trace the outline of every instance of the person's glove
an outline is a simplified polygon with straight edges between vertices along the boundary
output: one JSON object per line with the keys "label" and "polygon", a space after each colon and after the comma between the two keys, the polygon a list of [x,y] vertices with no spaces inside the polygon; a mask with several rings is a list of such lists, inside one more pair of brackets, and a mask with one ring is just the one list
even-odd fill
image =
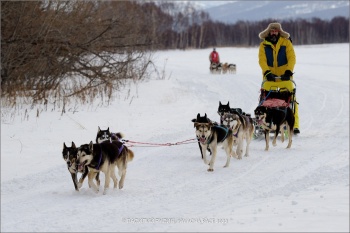
{"label": "person's glove", "polygon": [[268,70],[264,73],[265,78],[266,76],[267,81],[275,81],[275,77],[278,77],[274,74],[270,72],[272,71]]}
{"label": "person's glove", "polygon": [[281,76],[281,80],[285,81],[290,80],[290,78],[293,74],[290,70],[286,70],[284,74],[282,75]]}

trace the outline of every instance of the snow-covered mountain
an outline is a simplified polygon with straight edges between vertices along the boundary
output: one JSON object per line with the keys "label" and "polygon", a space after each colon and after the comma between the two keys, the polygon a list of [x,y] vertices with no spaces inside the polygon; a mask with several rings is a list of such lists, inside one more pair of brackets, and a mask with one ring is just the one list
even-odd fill
{"label": "snow-covered mountain", "polygon": [[295,19],[297,18],[310,19],[314,17],[320,18],[324,20],[329,20],[337,16],[349,17],[349,1],[237,1],[233,2],[231,1],[224,4],[221,2],[214,6],[202,0],[201,4],[196,4],[209,13],[210,17],[215,21],[220,21],[226,23],[234,23],[240,20],[247,21],[258,21],[271,18],[279,20],[284,19]]}

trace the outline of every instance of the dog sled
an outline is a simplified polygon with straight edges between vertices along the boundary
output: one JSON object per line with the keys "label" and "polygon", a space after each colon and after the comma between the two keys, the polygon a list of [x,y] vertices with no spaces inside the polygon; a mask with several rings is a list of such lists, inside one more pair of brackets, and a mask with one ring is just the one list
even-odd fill
{"label": "dog sled", "polygon": [[[296,83],[292,80],[281,81],[280,78],[282,77],[277,77],[274,79],[278,82],[268,81],[263,81],[261,85],[259,100],[259,106],[263,106],[269,109],[279,110],[282,111],[286,111],[286,108],[290,108],[295,115],[295,104],[297,104],[295,99],[296,89]],[[258,138],[264,134],[264,130],[261,126],[256,118],[253,119],[254,127],[254,138]],[[274,133],[274,130],[269,132]]]}

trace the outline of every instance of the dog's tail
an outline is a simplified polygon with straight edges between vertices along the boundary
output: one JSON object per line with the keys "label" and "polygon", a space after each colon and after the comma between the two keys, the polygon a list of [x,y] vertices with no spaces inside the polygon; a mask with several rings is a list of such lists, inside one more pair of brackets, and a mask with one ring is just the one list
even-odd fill
{"label": "dog's tail", "polygon": [[123,133],[119,132],[115,133],[114,132],[114,136],[115,136],[119,139],[121,139],[125,137],[125,135]]}
{"label": "dog's tail", "polygon": [[127,157],[127,161],[130,162],[133,160],[134,156],[134,152],[132,150],[128,149]]}

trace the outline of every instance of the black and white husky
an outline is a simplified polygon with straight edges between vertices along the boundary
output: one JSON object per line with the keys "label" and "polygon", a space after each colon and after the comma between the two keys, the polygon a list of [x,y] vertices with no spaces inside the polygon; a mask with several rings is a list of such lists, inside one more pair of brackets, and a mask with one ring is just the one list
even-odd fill
{"label": "black and white husky", "polygon": [[111,133],[109,129],[109,127],[105,130],[101,130],[99,126],[98,129],[96,137],[96,143],[100,143],[104,141],[117,141],[121,140],[124,136],[123,134],[119,132],[117,133]]}
{"label": "black and white husky", "polygon": [[[70,172],[74,186],[76,191],[79,191],[82,185],[84,180],[88,174],[88,169],[89,168],[85,167],[81,169],[82,175],[78,183],[77,176],[78,172],[77,161],[77,156],[78,148],[76,147],[74,142],[72,142],[71,147],[67,147],[65,143],[63,143],[63,148],[62,152],[63,158],[66,162],[67,163],[68,171]],[[100,185],[99,174],[96,177],[96,181],[98,186]]]}
{"label": "black and white husky", "polygon": [[228,64],[228,72],[234,74],[236,73],[236,64]]}
{"label": "black and white husky", "polygon": [[[283,126],[286,126],[288,139],[288,143],[287,148],[291,148],[292,142],[293,132],[293,128],[295,120],[294,114],[292,109],[288,107],[277,107],[271,108],[263,106],[258,106],[254,111],[256,117],[256,121],[259,126],[261,126],[264,131],[266,144],[265,149],[267,152],[269,149],[269,135],[270,131],[274,130],[275,131],[273,140],[272,145],[275,146],[277,145],[276,142],[277,137]],[[282,138],[282,142],[284,141],[283,132],[281,134]]]}
{"label": "black and white husky", "polygon": [[78,171],[83,172],[86,165],[89,169],[88,178],[89,185],[93,188],[95,192],[99,192],[99,188],[94,184],[93,180],[100,171],[105,174],[105,182],[103,194],[106,194],[108,187],[109,189],[110,178],[112,178],[114,183],[114,188],[118,188],[118,180],[115,174],[115,168],[117,165],[119,172],[120,177],[119,185],[119,189],[123,189],[125,177],[126,175],[127,163],[133,160],[134,155],[133,151],[127,148],[122,142],[118,141],[105,141],[94,145],[92,141],[88,144],[81,145],[78,149],[78,157],[77,159]]}
{"label": "black and white husky", "polygon": [[223,118],[224,114],[229,113],[234,113],[239,112],[237,113],[241,114],[245,115],[245,113],[243,113],[241,108],[231,108],[229,102],[229,100],[227,104],[222,104],[220,100],[219,102],[218,110],[217,112],[220,117],[220,123],[222,126],[223,122]]}

